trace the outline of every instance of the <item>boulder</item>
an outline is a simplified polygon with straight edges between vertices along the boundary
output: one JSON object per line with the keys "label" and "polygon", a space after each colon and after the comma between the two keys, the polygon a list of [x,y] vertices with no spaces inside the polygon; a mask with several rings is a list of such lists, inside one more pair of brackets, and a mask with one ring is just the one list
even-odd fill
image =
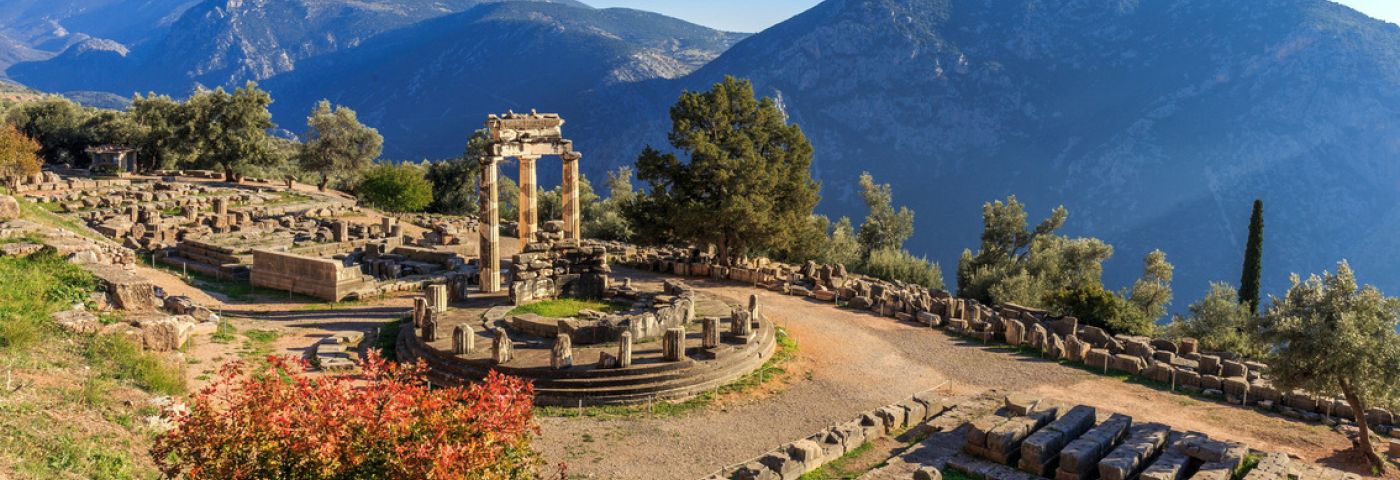
{"label": "boulder", "polygon": [[7,195],[0,195],[0,221],[18,219],[21,214],[18,202],[14,197]]}

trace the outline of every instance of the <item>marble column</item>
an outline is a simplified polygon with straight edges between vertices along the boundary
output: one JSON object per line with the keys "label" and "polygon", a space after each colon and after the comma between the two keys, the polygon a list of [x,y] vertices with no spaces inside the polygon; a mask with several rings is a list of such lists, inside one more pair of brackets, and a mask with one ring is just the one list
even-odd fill
{"label": "marble column", "polygon": [[562,201],[565,240],[581,241],[581,230],[580,226],[581,214],[579,200],[579,169],[578,162],[583,154],[576,152],[568,152],[561,156],[563,160]]}
{"label": "marble column", "polygon": [[618,364],[619,368],[626,368],[631,366],[632,360],[633,334],[629,331],[622,332],[618,344]]}
{"label": "marble column", "polygon": [[536,163],[539,157],[518,157],[519,163],[519,185],[520,189],[519,204],[519,220],[518,235],[522,244],[534,241],[535,234],[538,230],[538,209]]}
{"label": "marble column", "polygon": [[501,288],[499,229],[498,188],[498,164],[502,157],[487,157],[483,159],[480,187],[481,218],[480,261],[481,268],[480,279],[481,291],[487,293],[499,292]]}

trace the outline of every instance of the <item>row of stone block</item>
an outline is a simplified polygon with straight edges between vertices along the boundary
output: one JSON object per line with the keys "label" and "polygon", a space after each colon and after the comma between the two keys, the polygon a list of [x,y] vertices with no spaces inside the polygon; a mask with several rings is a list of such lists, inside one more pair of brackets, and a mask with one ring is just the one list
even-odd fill
{"label": "row of stone block", "polygon": [[900,402],[863,413],[855,419],[829,427],[820,432],[782,446],[755,459],[726,467],[703,478],[707,480],[794,480],[858,448],[865,443],[894,434],[936,418],[951,407],[935,391],[929,390],[914,395]]}

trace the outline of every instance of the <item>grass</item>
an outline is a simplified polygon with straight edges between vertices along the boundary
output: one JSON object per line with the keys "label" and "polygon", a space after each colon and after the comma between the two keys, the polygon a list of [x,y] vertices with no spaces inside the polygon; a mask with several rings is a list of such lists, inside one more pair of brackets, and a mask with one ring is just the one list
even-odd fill
{"label": "grass", "polygon": [[[145,351],[124,335],[96,336],[64,332],[48,319],[52,313],[86,303],[97,284],[90,274],[51,253],[42,253],[26,258],[0,258],[0,368],[3,378],[15,380],[14,386],[0,384],[0,432],[0,447],[7,470],[20,478],[154,478],[156,473],[145,453],[149,432],[135,419],[147,393],[179,395],[186,389],[181,367]],[[116,320],[117,316],[103,315],[103,320]]]}
{"label": "grass", "polygon": [[840,457],[825,464],[819,468],[800,476],[798,480],[841,480],[857,478],[869,470],[856,465],[858,458],[873,449],[874,445],[870,441],[866,441],[859,446],[847,452]]}
{"label": "grass", "polygon": [[76,220],[59,214],[41,204],[36,203],[19,196],[14,196],[19,204],[22,216],[28,220],[71,231],[87,238],[101,241],[105,240],[101,235],[83,225]]}
{"label": "grass", "polygon": [[231,343],[235,338],[237,330],[230,322],[227,318],[221,318],[215,331],[211,336],[211,342],[215,343],[224,344]]}
{"label": "grass", "polygon": [[772,357],[757,369],[737,379],[714,390],[708,391],[681,402],[659,402],[643,405],[568,407],[547,406],[536,408],[536,414],[543,416],[566,417],[620,417],[643,416],[666,418],[684,415],[707,407],[723,396],[741,394],[751,391],[767,383],[784,378],[786,371],[782,366],[797,356],[798,346],[796,340],[790,337],[784,329],[777,327],[777,347]]}
{"label": "grass", "polygon": [[941,470],[943,480],[974,480],[974,478],[963,472],[952,468],[945,468]]}
{"label": "grass", "polygon": [[1248,475],[1259,464],[1263,457],[1262,453],[1250,452],[1244,458],[1240,466],[1232,476],[1235,479],[1241,479]]}
{"label": "grass", "polygon": [[507,315],[516,315],[530,313],[545,317],[562,318],[575,317],[583,310],[593,310],[605,313],[612,313],[627,309],[630,305],[619,303],[584,299],[563,298],[542,301],[525,305],[518,306],[511,310]]}

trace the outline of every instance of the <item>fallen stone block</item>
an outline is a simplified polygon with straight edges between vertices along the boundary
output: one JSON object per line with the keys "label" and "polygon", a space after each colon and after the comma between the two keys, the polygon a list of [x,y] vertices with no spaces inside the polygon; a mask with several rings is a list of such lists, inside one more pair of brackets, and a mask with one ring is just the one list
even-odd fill
{"label": "fallen stone block", "polygon": [[1096,416],[1095,408],[1086,406],[1075,406],[1058,419],[1035,432],[1022,443],[1019,466],[1021,470],[1037,476],[1047,476],[1051,474],[1060,452],[1068,443],[1093,427]]}
{"label": "fallen stone block", "polygon": [[1138,473],[1161,449],[1165,445],[1170,429],[1165,425],[1157,423],[1147,423],[1133,426],[1123,443],[1108,453],[1098,464],[1100,477],[1104,480],[1128,480]]}
{"label": "fallen stone block", "polygon": [[1056,480],[1086,480],[1094,477],[1097,473],[1097,463],[1107,453],[1122,441],[1132,423],[1131,417],[1119,414],[1114,414],[1106,420],[1071,442],[1060,452],[1058,468],[1055,475]]}

